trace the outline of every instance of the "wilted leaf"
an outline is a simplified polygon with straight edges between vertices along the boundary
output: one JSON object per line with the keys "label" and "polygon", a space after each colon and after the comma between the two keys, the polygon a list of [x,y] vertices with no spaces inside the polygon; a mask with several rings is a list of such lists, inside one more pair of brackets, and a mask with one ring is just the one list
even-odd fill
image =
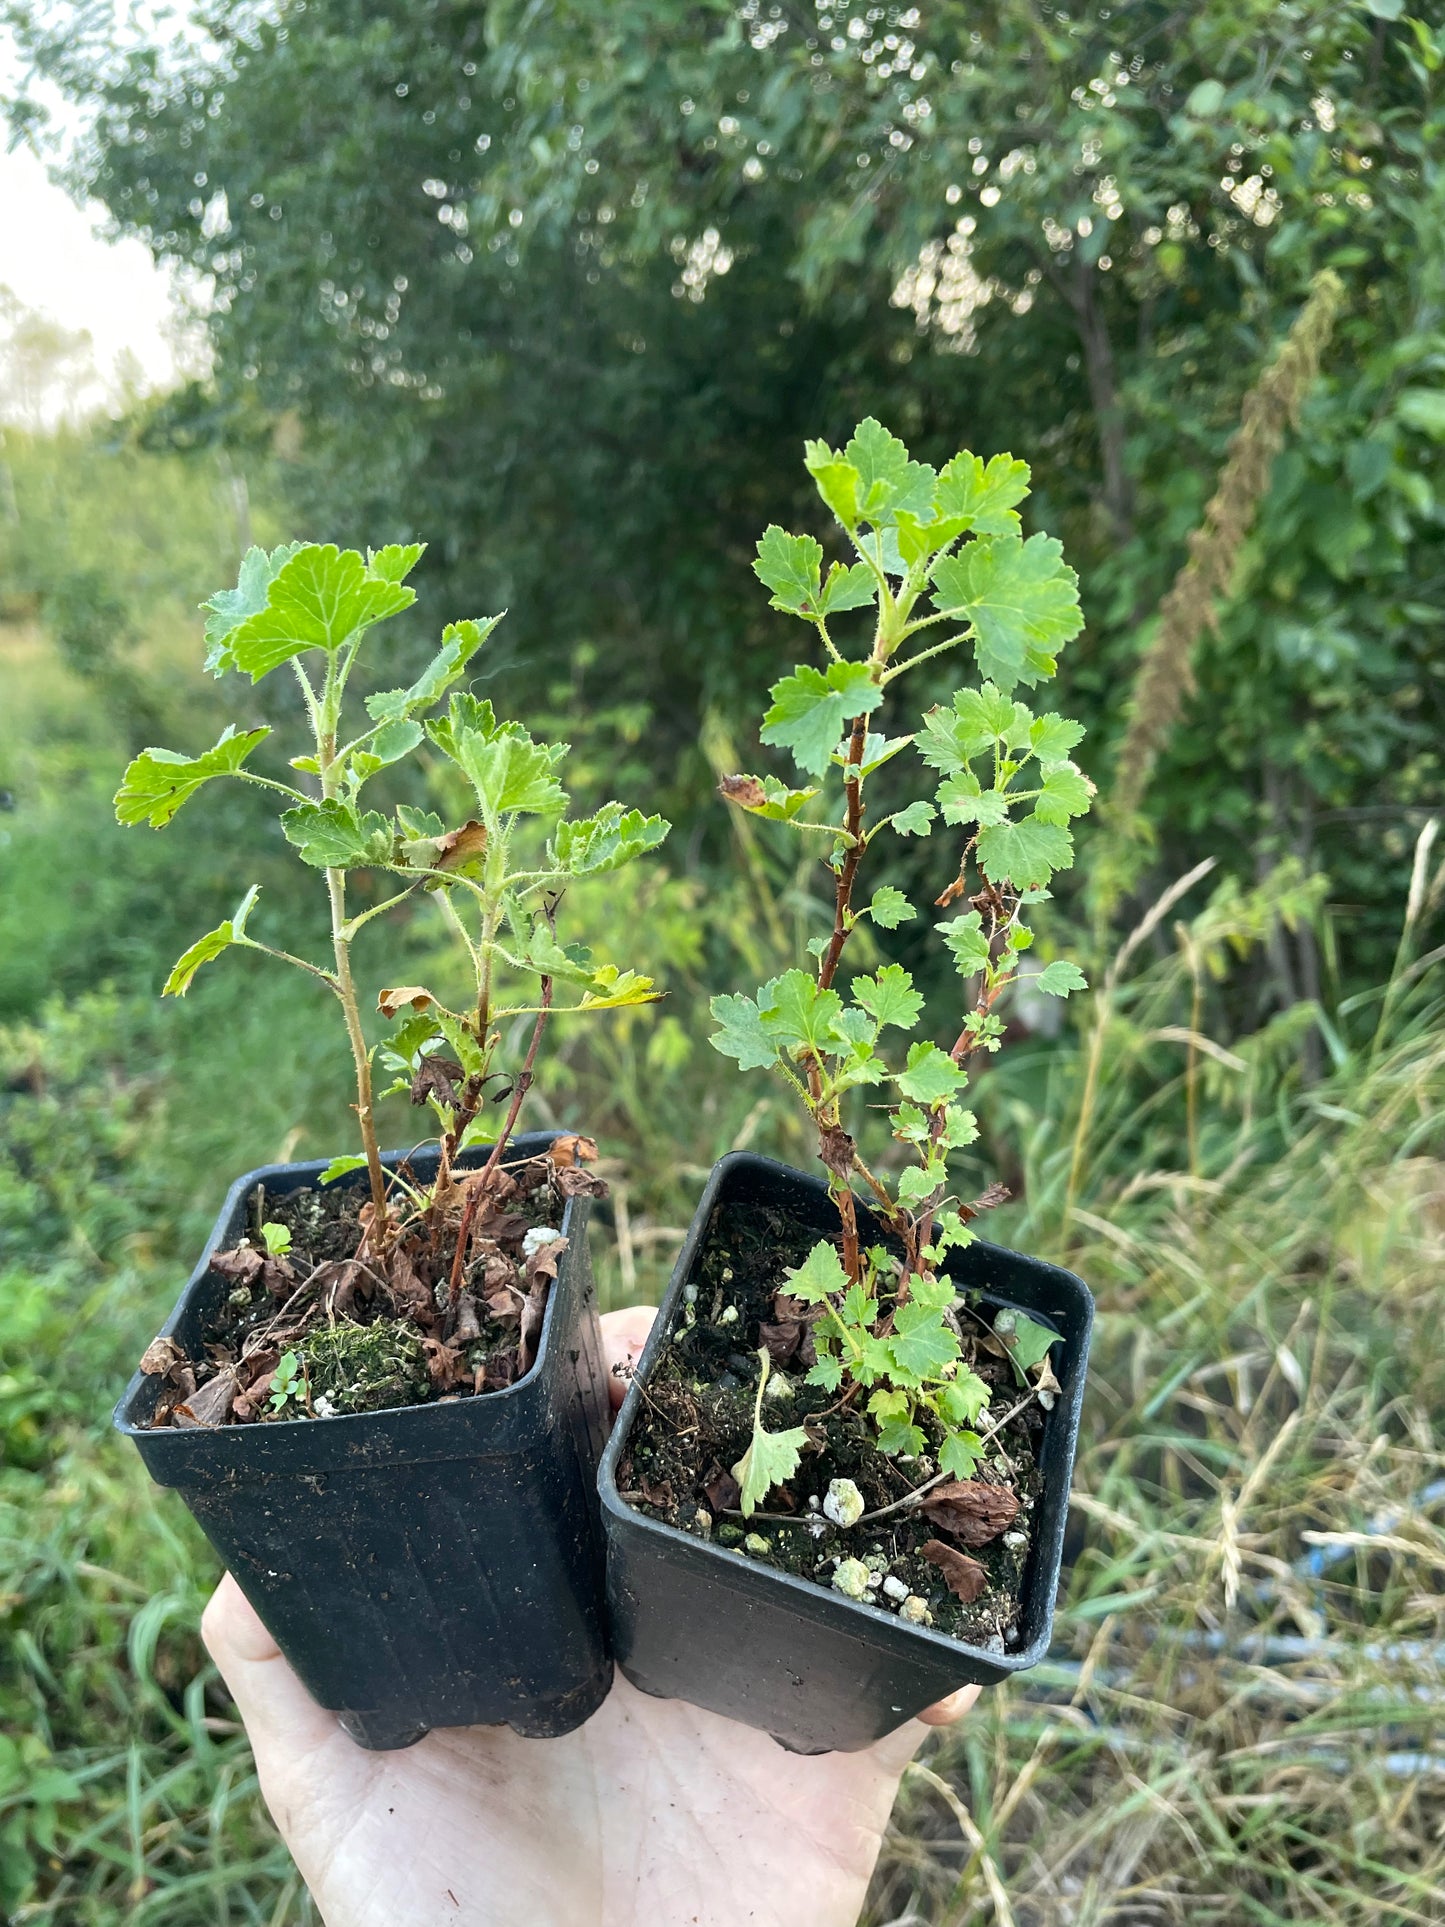
{"label": "wilted leaf", "polygon": [[484,825],[475,819],[469,819],[465,824],[436,838],[431,868],[453,873],[463,871],[480,860],[485,854],[489,834]]}
{"label": "wilted leaf", "polygon": [[807,1436],[806,1430],[801,1426],[777,1433],[770,1433],[759,1424],[754,1429],[751,1443],[741,1459],[733,1466],[732,1472],[739,1485],[739,1510],[748,1518],[768,1492],[791,1476],[796,1471]]}
{"label": "wilted leaf", "polygon": [[378,1011],[389,1019],[395,1018],[402,1009],[408,1008],[419,1011],[436,1006],[438,1001],[428,989],[419,985],[406,985],[383,989],[378,995]]}

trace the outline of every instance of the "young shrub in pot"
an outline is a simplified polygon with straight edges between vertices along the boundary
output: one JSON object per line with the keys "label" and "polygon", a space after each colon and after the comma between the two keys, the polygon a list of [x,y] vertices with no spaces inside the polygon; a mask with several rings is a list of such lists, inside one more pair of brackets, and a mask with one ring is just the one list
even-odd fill
{"label": "young shrub in pot", "polygon": [[[830,875],[831,924],[806,945],[811,965],[786,971],[755,994],[714,998],[715,1046],[745,1070],[774,1070],[812,1121],[826,1182],[746,1154],[726,1158],[711,1178],[602,1469],[615,1652],[633,1681],[760,1726],[801,1751],[859,1748],[960,1684],[1017,1671],[1047,1650],[1091,1316],[1088,1289],[1062,1269],[976,1241],[972,1221],[1005,1194],[999,1186],[970,1201],[953,1190],[949,1160],[978,1134],[961,1101],[971,1059],[1002,1042],[1001,996],[1026,973],[1034,990],[1065,997],[1085,980],[1067,959],[1032,969],[1029,911],[1073,855],[1069,822],[1087,810],[1093,787],[1069,757],[1083,731],[1057,713],[1036,714],[1016,693],[1054,675],[1057,652],[1081,627],[1076,580],[1050,536],[1022,538],[1016,506],[1027,493],[1028,467],[1004,454],[986,464],[966,451],[936,472],[870,419],[842,452],[810,442],[806,463],[857,558],[824,571],[820,543],[770,527],[754,565],[779,607],[815,628],[823,656],[775,684],[761,739],[791,752],[804,786],[739,774],[720,786],[730,804],[819,840]],[[910,973],[894,962],[845,979],[841,968],[862,922],[890,932],[919,914],[897,883],[872,874],[890,837],[941,838],[960,832],[936,891],[936,931],[963,985],[962,1009],[931,1016]],[[960,646],[972,650],[980,680],[887,735],[901,677]],[[886,1110],[893,1155],[867,1159],[854,1136],[861,1104]],[[837,614],[872,610],[867,653],[847,653],[832,632]]]}
{"label": "young shrub in pot", "polygon": [[[270,729],[230,730],[200,758],[148,749],[129,766],[116,800],[120,822],[161,827],[211,778],[229,774],[281,795],[283,835],[325,883],[333,949],[323,966],[253,935],[257,890],[178,961],[164,989],[183,996],[198,970],[231,948],[255,949],[305,971],[339,1002],[356,1073],[361,1150],[326,1162],[265,1167],[236,1180],[193,1277],[116,1410],[158,1482],[177,1487],[313,1694],[366,1746],[406,1745],[433,1726],[504,1722],[538,1736],[570,1730],[602,1700],[610,1679],[592,1482],[608,1408],[586,1236],[596,1145],[575,1133],[514,1134],[551,1020],[654,1001],[652,983],[559,942],[556,924],[571,879],[615,868],[659,846],[669,826],[614,804],[572,821],[558,774],[567,746],[542,743],[457,686],[496,621],[450,624],[435,658],[409,688],[370,694],[351,735],[344,726],[347,685],[368,629],[415,600],[405,582],[421,546],[369,554],[303,545],[247,555],[236,587],[208,603],[208,667],[261,676],[292,663],[313,741],[290,765],[310,790],[248,766]],[[359,932],[394,906],[420,897],[438,903],[470,963],[471,1000],[455,1010],[422,984],[384,987],[376,1005],[396,1026],[379,1059],[436,1119],[436,1141],[404,1156],[380,1153],[373,1114],[375,1051],[367,1044],[351,952]],[[469,813],[454,829],[428,811],[365,809],[364,786],[427,740],[465,781]],[[347,877],[366,868],[391,882],[364,910],[348,912]],[[481,1144],[486,1098],[506,1103],[503,1123]],[[519,1064],[504,1042],[520,1026],[527,1041]]]}

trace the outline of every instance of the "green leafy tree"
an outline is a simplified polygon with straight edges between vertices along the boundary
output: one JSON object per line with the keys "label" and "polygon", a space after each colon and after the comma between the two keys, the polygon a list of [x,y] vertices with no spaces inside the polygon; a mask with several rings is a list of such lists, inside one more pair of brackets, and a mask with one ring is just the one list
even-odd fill
{"label": "green leafy tree", "polygon": [[[375,1236],[384,1243],[388,1221],[387,1190],[374,1119],[372,1060],[351,960],[353,942],[366,925],[421,891],[439,902],[473,965],[477,993],[471,1011],[452,1012],[422,986],[385,989],[377,1001],[385,1017],[404,1016],[389,1055],[407,1068],[416,1102],[430,1102],[443,1123],[442,1157],[433,1203],[443,1202],[450,1167],[497,1071],[505,1023],[531,1015],[532,1038],[491,1163],[499,1158],[525,1095],[559,980],[577,988],[565,1011],[591,1012],[651,1002],[657,995],[649,978],[596,962],[584,947],[557,942],[556,910],[571,880],[616,868],[661,845],[669,824],[609,802],[589,818],[566,819],[567,796],[557,775],[568,746],[538,742],[518,723],[498,720],[491,704],[455,687],[501,618],[450,623],[433,658],[410,685],[367,695],[362,718],[348,725],[345,698],[367,633],[416,601],[408,581],[424,545],[389,546],[366,554],[329,545],[295,544],[247,553],[236,586],[207,602],[207,667],[218,677],[234,670],[257,682],[289,662],[310,724],[312,748],[289,764],[312,792],[249,767],[271,727],[227,728],[211,748],[195,757],[152,747],[130,762],[114,803],[120,824],[162,827],[211,780],[229,775],[282,797],[281,830],[304,864],[325,876],[333,964],[319,965],[255,938],[249,929],[259,890],[249,889],[236,912],[185,950],[166,980],[164,994],[184,995],[200,968],[233,947],[258,951],[296,966],[325,985],[341,1006],[354,1062],[362,1155],[334,1160],[326,1177],[363,1164],[369,1173]],[[362,793],[376,777],[416,751],[426,738],[458,769],[474,798],[475,814],[450,830],[437,815],[402,803],[392,812],[366,808]],[[387,874],[398,887],[360,911],[348,912],[347,877],[362,870]],[[495,997],[498,963],[539,986],[520,1003]],[[554,822],[540,855],[521,832],[530,818]],[[445,715],[427,714],[449,696]]]}
{"label": "green leafy tree", "polygon": [[[988,1394],[962,1363],[950,1282],[937,1274],[947,1250],[968,1243],[977,1209],[953,1191],[948,1160],[977,1136],[976,1118],[961,1103],[973,1054],[998,1050],[1004,1027],[997,1006],[1035,940],[1027,915],[1073,858],[1072,821],[1088,812],[1094,786],[1070,758],[1083,729],[1054,711],[1037,713],[1016,694],[1055,676],[1058,652],[1081,628],[1076,578],[1050,535],[1022,536],[1017,507],[1028,492],[1028,465],[1003,454],[986,463],[966,450],[938,469],[912,459],[902,441],[869,417],[840,452],[820,440],[807,443],[806,466],[856,560],[825,563],[820,542],[770,526],[759,543],[755,569],[777,607],[814,628],[826,666],[801,665],[774,685],[760,740],[788,751],[809,783],[796,791],[769,777],[734,775],[721,786],[732,805],[821,840],[834,887],[831,926],[806,943],[813,967],[788,969],[755,992],[714,997],[714,1046],[744,1069],[772,1068],[807,1108],[841,1219],[841,1255],[825,1241],[784,1282],[788,1294],[818,1312],[811,1383],[864,1389],[885,1452],[921,1451],[923,1410],[942,1428],[944,1470],[967,1477],[982,1447],[970,1428]],[[955,912],[933,925],[960,981],[964,1007],[946,1048],[926,1035],[925,999],[901,964],[887,963],[842,985],[841,964],[860,922],[891,930],[918,914],[901,889],[883,881],[866,900],[860,879],[892,837],[926,838],[963,833],[934,907]],[[899,680],[922,664],[961,649],[971,652],[980,677],[897,736],[880,727]],[[902,1168],[877,1171],[863,1158],[846,1112],[859,1094],[881,1090]],[[874,805],[880,773],[911,751],[929,794]],[[1061,998],[1085,986],[1077,964],[1059,957],[1032,975],[1032,988]],[[837,614],[868,609],[874,618],[867,654],[848,653],[833,632]],[[862,1247],[854,1185],[862,1186],[898,1249]],[[754,1486],[780,1454],[755,1442]]]}
{"label": "green leafy tree", "polygon": [[[1164,743],[1146,807],[1166,875],[1213,853],[1250,877],[1284,851],[1327,864],[1353,904],[1393,901],[1409,874],[1410,818],[1439,792],[1445,704],[1434,648],[1445,450],[1437,398],[1442,266],[1440,27],[1387,6],[1069,6],[819,8],[776,15],[733,0],[478,8],[437,0],[382,17],[364,0],[262,10],[229,0],[208,7],[209,43],[126,40],[105,15],[41,0],[16,12],[25,50],[93,119],[72,174],[157,251],[215,279],[213,382],[147,417],[147,435],[261,442],[279,420],[297,512],[319,523],[438,534],[437,579],[455,606],[524,608],[506,641],[529,700],[581,637],[577,685],[586,701],[602,682],[656,709],[647,747],[684,808],[696,805],[706,772],[691,750],[709,705],[726,714],[769,662],[769,634],[735,592],[735,555],[769,517],[801,526],[774,479],[827,398],[834,437],[872,408],[935,462],[956,446],[960,420],[983,452],[1028,443],[1036,503],[1085,571],[1090,637],[1064,668],[1070,708],[1090,724],[1101,779],[1124,726],[1119,701],[1213,487],[1241,402],[1324,267],[1345,285],[1334,347],[1275,473],[1216,627],[1198,650],[1197,691]],[[1382,975],[1389,961],[1368,913],[1352,922],[1346,971]],[[1304,954],[1270,994],[1309,988]]]}

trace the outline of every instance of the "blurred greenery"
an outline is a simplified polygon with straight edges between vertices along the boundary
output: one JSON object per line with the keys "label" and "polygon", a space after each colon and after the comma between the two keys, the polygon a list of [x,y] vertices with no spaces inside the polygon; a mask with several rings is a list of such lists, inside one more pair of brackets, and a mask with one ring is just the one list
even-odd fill
{"label": "blurred greenery", "polygon": [[[346,1040],[307,984],[257,958],[225,958],[178,1004],[154,996],[173,958],[257,880],[291,948],[320,941],[315,906],[245,790],[199,798],[184,841],[114,827],[108,797],[130,751],[269,717],[269,692],[203,680],[196,608],[254,539],[429,540],[418,610],[377,677],[394,682],[450,616],[511,608],[478,692],[572,743],[578,802],[622,792],[675,817],[665,862],[576,894],[578,934],[659,977],[668,1001],[603,1028],[560,1030],[527,1116],[593,1131],[614,1187],[595,1253],[610,1303],[656,1296],[710,1163],[732,1145],[811,1156],[766,1078],[736,1076],[706,1044],[708,994],[753,985],[787,959],[821,873],[710,795],[719,773],[756,766],[761,691],[792,656],[747,567],[764,522],[808,526],[797,448],[875,411],[926,453],[1011,447],[1035,464],[1035,511],[1081,571],[1089,628],[1066,660],[1061,705],[1091,722],[1080,759],[1107,792],[1138,663],[1250,389],[1326,266],[1344,281],[1344,308],[1145,796],[1153,862],[1111,926],[1086,935],[1078,890],[1053,907],[1059,933],[1092,945],[1092,995],[1057,1036],[1020,1003],[1007,1049],[977,1078],[976,1176],[1013,1189],[989,1234],[1074,1264],[1101,1299],[1065,1608],[1052,1667],[991,1697],[904,1790],[867,1918],[877,1922],[1398,1922],[1445,1917],[1438,1648],[1445,1567],[1437,1479],[1445,1340],[1433,1287],[1445,1264],[1441,610],[1445,336],[1438,8],[1223,4],[841,10],[627,0],[606,8],[217,4],[174,46],[139,40],[109,6],[10,9],[37,69],[94,112],[72,168],[126,228],[214,279],[212,377],[88,427],[5,427],[0,445],[0,1912],[69,1927],[310,1921],[310,1905],[260,1806],[244,1740],[194,1633],[215,1560],[187,1518],[108,1433],[108,1405],[171,1302],[232,1175],[256,1161],[350,1148]],[[423,910],[369,928],[357,958],[366,981],[445,980],[446,932]],[[394,1101],[384,1135],[409,1143],[416,1115]],[[1108,829],[1080,839],[1085,881]]]}

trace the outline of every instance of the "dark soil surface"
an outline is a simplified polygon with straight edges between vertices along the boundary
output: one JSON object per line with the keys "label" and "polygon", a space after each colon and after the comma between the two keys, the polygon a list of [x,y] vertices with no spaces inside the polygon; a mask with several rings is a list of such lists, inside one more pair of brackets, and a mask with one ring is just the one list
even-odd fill
{"label": "dark soil surface", "polygon": [[[871,1421],[819,1387],[807,1385],[801,1366],[772,1370],[763,1404],[764,1422],[773,1431],[805,1424],[811,1442],[795,1475],[745,1523],[730,1470],[749,1447],[759,1373],[759,1326],[774,1319],[773,1301],[786,1269],[798,1266],[818,1240],[817,1229],[776,1208],[748,1204],[718,1207],[666,1347],[643,1388],[643,1403],[617,1474],[624,1499],[649,1516],[829,1588],[840,1560],[860,1560],[876,1578],[866,1603],[897,1613],[906,1595],[925,1602],[933,1627],[974,1645],[1001,1652],[1018,1644],[1018,1604],[1042,1483],[1035,1455],[1045,1419],[1035,1401],[1002,1429],[973,1477],[981,1484],[1009,1488],[1019,1507],[1007,1528],[985,1543],[957,1537],[916,1510],[900,1510],[870,1524],[867,1515],[904,1497],[937,1471],[933,1459],[893,1460],[877,1451]],[[972,1294],[957,1310],[965,1361],[990,1386],[992,1418],[999,1419],[1023,1396],[1002,1345],[990,1335],[994,1308]],[[984,1588],[970,1604],[954,1596],[939,1565],[922,1554],[929,1541],[958,1548],[985,1570]],[[866,1504],[864,1518],[846,1530],[822,1515],[823,1501],[834,1478],[852,1479]]]}
{"label": "dark soil surface", "polygon": [[[558,1229],[569,1196],[606,1190],[575,1158],[578,1140],[569,1138],[542,1157],[500,1165],[482,1188],[480,1174],[458,1171],[437,1204],[410,1200],[399,1186],[390,1197],[391,1225],[382,1240],[374,1235],[367,1189],[329,1185],[266,1196],[259,1185],[248,1201],[245,1233],[231,1249],[213,1254],[209,1269],[224,1288],[199,1357],[187,1357],[173,1339],[154,1340],[141,1367],[165,1379],[152,1424],[208,1426],[330,1417],[483,1394],[516,1383],[532,1366],[549,1291],[566,1244]],[[273,1256],[260,1228],[280,1225],[290,1236],[289,1248]],[[464,1231],[467,1246],[455,1300],[451,1286],[458,1237]]]}

